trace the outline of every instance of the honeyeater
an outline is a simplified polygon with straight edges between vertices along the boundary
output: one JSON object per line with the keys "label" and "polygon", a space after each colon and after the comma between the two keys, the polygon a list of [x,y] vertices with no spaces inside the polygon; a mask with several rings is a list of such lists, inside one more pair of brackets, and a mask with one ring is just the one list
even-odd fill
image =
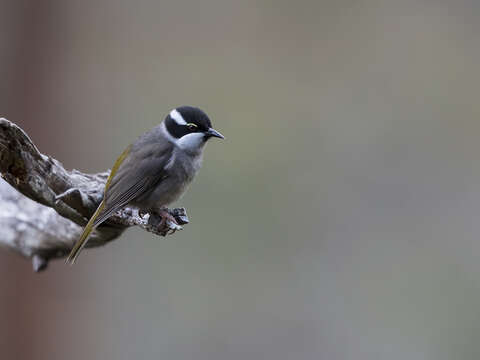
{"label": "honeyeater", "polygon": [[213,129],[209,118],[200,108],[189,106],[181,106],[172,110],[160,124],[142,135],[133,143],[126,148],[116,161],[106,182],[103,199],[85,227],[82,234],[75,244],[68,257],[66,262],[73,264],[88,240],[89,236],[95,228],[104,222],[117,211],[127,206],[138,208],[141,212],[156,213],[172,222],[176,221],[166,212],[165,207],[179,198],[193,179],[201,165],[204,146],[209,139],[213,137],[224,139],[223,135]]}

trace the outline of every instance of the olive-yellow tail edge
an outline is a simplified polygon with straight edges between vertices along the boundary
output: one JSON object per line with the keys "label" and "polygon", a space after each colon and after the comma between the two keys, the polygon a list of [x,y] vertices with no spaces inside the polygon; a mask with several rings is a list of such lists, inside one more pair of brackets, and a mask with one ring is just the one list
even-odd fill
{"label": "olive-yellow tail edge", "polygon": [[66,263],[73,265],[78,257],[81,251],[86,244],[91,233],[96,227],[94,224],[96,219],[104,208],[105,204],[104,199],[100,204],[97,209],[88,222],[84,229],[82,234],[75,244],[66,260]]}

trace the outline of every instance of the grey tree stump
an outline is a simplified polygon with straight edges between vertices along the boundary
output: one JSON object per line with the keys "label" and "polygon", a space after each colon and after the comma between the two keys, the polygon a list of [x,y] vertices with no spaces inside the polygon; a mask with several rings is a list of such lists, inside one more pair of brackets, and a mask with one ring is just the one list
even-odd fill
{"label": "grey tree stump", "polygon": [[[67,171],[60,162],[41,153],[22,129],[4,118],[0,118],[0,173],[3,180],[0,179],[0,246],[11,250],[31,259],[34,271],[38,272],[45,269],[51,259],[66,257],[81,233],[89,218],[95,211],[102,198],[104,186],[110,171],[96,174],[85,174],[77,170]],[[148,214],[141,216],[136,209],[125,208],[117,213],[96,229],[90,238],[87,247],[95,247],[103,245],[119,237],[127,227],[136,226],[160,236],[165,236],[179,229],[175,224],[167,222],[165,226],[159,227],[160,219],[156,214]],[[169,209],[180,226],[189,222],[184,208]]]}

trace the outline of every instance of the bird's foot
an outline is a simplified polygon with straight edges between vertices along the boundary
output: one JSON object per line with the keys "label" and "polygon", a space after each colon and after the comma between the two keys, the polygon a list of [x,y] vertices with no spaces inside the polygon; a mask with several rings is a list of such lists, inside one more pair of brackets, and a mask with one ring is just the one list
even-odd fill
{"label": "bird's foot", "polygon": [[174,233],[178,230],[184,229],[178,223],[174,216],[169,213],[168,209],[161,209],[150,214],[149,220],[149,224],[153,226],[159,234],[163,236],[170,235]]}
{"label": "bird's foot", "polygon": [[163,209],[158,212],[158,214],[162,219],[159,224],[159,229],[166,229],[166,235],[175,233],[178,230],[183,230],[182,226],[179,225],[174,216],[169,213],[167,209]]}

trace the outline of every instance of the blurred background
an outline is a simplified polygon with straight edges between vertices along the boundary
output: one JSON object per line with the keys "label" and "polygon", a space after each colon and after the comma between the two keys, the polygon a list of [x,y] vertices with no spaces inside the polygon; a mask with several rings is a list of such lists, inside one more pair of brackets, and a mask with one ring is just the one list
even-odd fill
{"label": "blurred background", "polygon": [[74,268],[56,260],[45,273],[33,274],[30,262],[12,253],[0,251],[0,357],[4,359],[256,359],[436,359],[478,359],[480,355],[480,99],[480,3],[476,1],[409,0],[243,1],[50,1],[0,0],[0,114],[24,128],[42,151],[60,160],[67,167],[95,173],[106,169],[135,137],[159,123],[172,107],[185,104],[200,106],[210,115],[216,128],[227,136],[226,142],[212,141],[207,148],[203,170],[178,205],[186,207],[192,223],[174,237],[162,238],[131,228],[120,239],[102,248],[86,251]]}

